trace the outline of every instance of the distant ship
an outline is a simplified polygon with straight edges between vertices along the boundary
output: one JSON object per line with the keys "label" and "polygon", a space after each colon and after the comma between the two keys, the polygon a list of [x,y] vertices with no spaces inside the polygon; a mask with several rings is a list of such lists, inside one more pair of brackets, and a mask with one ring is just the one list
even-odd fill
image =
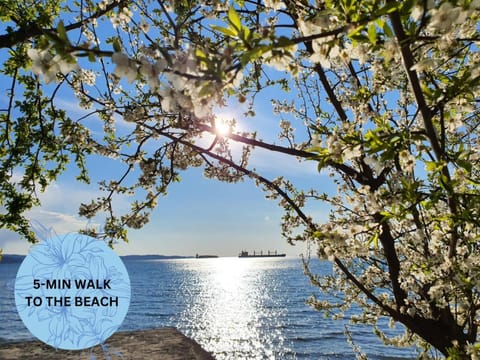
{"label": "distant ship", "polygon": [[199,259],[210,258],[218,258],[218,255],[202,255],[196,254],[195,258]]}
{"label": "distant ship", "polygon": [[279,254],[278,255],[277,251],[273,252],[268,251],[265,255],[262,250],[260,253],[256,253],[254,250],[253,254],[249,254],[249,252],[247,251],[241,251],[241,253],[237,256],[240,258],[249,258],[268,257],[285,257],[286,255],[285,253]]}

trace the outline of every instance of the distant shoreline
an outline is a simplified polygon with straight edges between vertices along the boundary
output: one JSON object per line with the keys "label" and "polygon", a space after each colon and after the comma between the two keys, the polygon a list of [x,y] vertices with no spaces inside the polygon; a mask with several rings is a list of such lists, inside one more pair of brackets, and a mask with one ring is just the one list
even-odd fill
{"label": "distant shoreline", "polygon": [[[160,260],[181,259],[189,259],[194,258],[194,256],[190,256],[168,255],[125,255],[119,257],[123,260]],[[8,254],[3,254],[0,264],[5,263],[21,263],[26,256],[27,255]]]}
{"label": "distant shoreline", "polygon": [[124,255],[119,257],[123,259],[124,260],[160,260],[179,259],[187,259],[194,258],[194,256],[188,256],[168,255]]}

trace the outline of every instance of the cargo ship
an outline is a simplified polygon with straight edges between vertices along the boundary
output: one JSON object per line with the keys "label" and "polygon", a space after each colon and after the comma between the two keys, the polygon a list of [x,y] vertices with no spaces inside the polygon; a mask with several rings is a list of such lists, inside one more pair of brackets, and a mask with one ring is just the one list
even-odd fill
{"label": "cargo ship", "polygon": [[254,251],[253,254],[251,254],[247,251],[241,251],[239,255],[237,256],[240,258],[250,258],[269,257],[284,257],[287,255],[284,253],[278,254],[277,251],[273,252],[267,251],[267,253],[263,253],[263,251],[260,251],[260,253],[258,253]]}
{"label": "cargo ship", "polygon": [[212,258],[218,258],[218,255],[202,255],[196,254],[195,258],[199,259]]}

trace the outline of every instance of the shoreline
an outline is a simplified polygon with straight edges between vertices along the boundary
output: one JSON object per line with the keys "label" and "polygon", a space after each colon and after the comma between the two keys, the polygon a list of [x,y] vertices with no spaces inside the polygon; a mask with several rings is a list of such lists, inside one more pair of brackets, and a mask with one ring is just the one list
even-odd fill
{"label": "shoreline", "polygon": [[[173,327],[167,327],[158,329],[129,331],[122,331],[115,333],[109,338],[105,342],[108,348],[108,355],[110,359],[136,360],[145,359],[180,360],[214,360],[213,356],[202,348],[197,342],[189,338]],[[0,359],[5,360],[23,359],[70,360],[91,359],[92,353],[99,360],[108,358],[99,344],[92,348],[78,351],[66,350],[56,350],[52,347],[37,340],[31,341],[19,341],[4,343],[0,343]]]}

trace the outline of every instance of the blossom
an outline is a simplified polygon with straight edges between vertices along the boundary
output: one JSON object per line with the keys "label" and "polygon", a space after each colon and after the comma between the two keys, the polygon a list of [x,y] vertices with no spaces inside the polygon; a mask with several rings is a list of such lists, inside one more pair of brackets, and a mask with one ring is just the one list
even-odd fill
{"label": "blossom", "polygon": [[149,84],[150,88],[155,88],[159,86],[159,74],[160,74],[158,65],[157,67],[158,61],[157,64],[152,64],[145,60],[142,60],[139,70],[140,74],[145,78]]}
{"label": "blossom", "polygon": [[110,2],[109,0],[102,0],[98,5],[99,9],[103,11],[106,10],[106,9]]}
{"label": "blossom", "polygon": [[446,1],[437,9],[432,9],[430,12],[431,17],[430,21],[428,25],[429,30],[434,31],[438,31],[442,32],[450,29],[452,25],[462,23],[466,17],[466,13],[462,11],[462,7],[454,7],[450,2]]}
{"label": "blossom", "polygon": [[423,8],[423,6],[419,5],[417,5],[413,7],[411,14],[412,19],[415,21],[420,21],[422,18],[424,13]]}
{"label": "blossom", "polygon": [[316,40],[312,42],[312,44],[314,52],[309,58],[313,63],[317,63],[321,64],[324,68],[329,68],[331,67],[331,63],[329,58],[328,55],[330,47],[329,44],[327,44]]}
{"label": "blossom", "polygon": [[132,83],[136,79],[137,75],[137,71],[136,64],[131,61],[125,54],[119,52],[115,52],[112,56],[112,61],[116,66],[114,73],[119,77],[123,77],[127,78],[128,82]]}
{"label": "blossom", "polygon": [[300,32],[301,32],[303,36],[308,36],[321,33],[322,27],[318,25],[312,21],[307,21],[299,20],[298,23]]}
{"label": "blossom", "polygon": [[359,63],[360,64],[364,64],[367,62],[371,55],[368,45],[361,43],[354,47],[349,43],[348,42],[345,46],[345,50],[349,55],[352,59],[356,59]]}
{"label": "blossom", "polygon": [[427,70],[430,70],[435,64],[434,60],[430,58],[426,58],[419,61],[414,65],[410,68],[410,70],[420,72]]}
{"label": "blossom", "polygon": [[264,3],[267,8],[270,8],[276,11],[279,10],[285,9],[286,7],[283,1],[277,0],[265,0]]}
{"label": "blossom", "polygon": [[84,83],[88,85],[93,86],[95,85],[96,76],[94,71],[90,70],[80,69],[79,74],[79,79]]}
{"label": "blossom", "polygon": [[292,60],[297,52],[297,45],[295,44],[284,49],[280,51],[274,51],[276,52],[269,51],[263,54],[262,58],[266,61],[267,64],[280,71],[285,71],[289,69],[292,64]]}
{"label": "blossom", "polygon": [[149,30],[149,24],[144,20],[142,20],[139,25],[139,28],[145,33],[147,33]]}
{"label": "blossom", "polygon": [[39,50],[31,48],[27,50],[27,54],[33,62],[32,65],[32,70],[35,74],[44,76],[45,81],[47,84],[53,81],[56,81],[58,72],[65,75],[74,70],[78,69],[78,65],[74,60],[58,54],[53,57],[50,53],[48,49],[43,50]]}
{"label": "blossom", "polygon": [[480,9],[480,0],[473,0],[470,4],[470,8],[473,9]]}
{"label": "blossom", "polygon": [[52,57],[47,50],[39,50],[31,48],[27,50],[28,57],[33,61],[32,66],[32,71],[37,74],[40,75],[48,72],[50,66],[49,64],[52,58]]}
{"label": "blossom", "polygon": [[[211,124],[213,109],[228,101],[228,96],[238,96],[252,114],[263,95],[272,96],[274,124],[280,124],[276,136],[293,151],[313,153],[319,169],[327,168],[337,186],[337,194],[325,193],[322,185],[304,192],[285,180],[275,180],[271,183],[288,194],[293,203],[306,211],[301,217],[282,194],[252,175],[257,184],[265,186],[268,198],[277,199],[286,210],[281,229],[289,241],[318,241],[321,256],[343,262],[358,278],[384,305],[418,320],[431,320],[436,310],[450,305],[448,299],[459,298],[458,303],[470,303],[462,294],[464,285],[480,287],[479,258],[474,250],[479,234],[469,197],[477,194],[477,170],[479,161],[477,111],[479,65],[477,12],[480,0],[463,2],[427,0],[403,11],[397,25],[389,13],[372,17],[367,16],[368,9],[355,5],[347,12],[332,2],[310,2],[308,7],[285,7],[285,0],[267,0],[257,9],[259,17],[239,11],[244,24],[248,24],[251,36],[233,38],[225,28],[209,26],[219,11],[228,11],[229,6],[241,7],[238,3],[218,2],[199,7],[183,25],[180,34],[172,30],[166,14],[172,11],[172,21],[178,20],[174,5],[166,5],[154,13],[155,7],[138,1],[134,6],[114,5],[108,15],[115,27],[113,32],[122,42],[122,52],[113,53],[111,67],[90,63],[92,70],[77,71],[72,84],[81,106],[112,104],[102,119],[106,133],[113,133],[114,112],[124,109],[124,121],[137,124],[124,142],[107,139],[108,144],[91,144],[89,148],[101,155],[121,154],[120,149],[145,143],[145,155],[154,156],[146,142],[160,140],[161,146],[155,156],[165,154],[173,163],[172,169],[141,160],[132,154],[124,162],[143,171],[135,184],[149,190],[148,201],[154,203],[156,187],[176,170],[199,165],[205,160],[207,176],[227,181],[239,177],[238,172],[217,160],[249,167],[226,140],[216,142],[201,157],[192,154],[191,144],[203,146],[199,124]],[[342,298],[338,315],[355,302],[365,311],[358,321],[375,322],[382,311],[343,275],[318,279],[321,288]],[[29,50],[33,72],[43,75],[48,83],[76,66],[67,56],[59,56],[53,47],[46,50]],[[99,49],[95,56],[108,53],[110,40],[101,42],[92,24],[87,23],[78,43],[88,49]],[[391,278],[384,243],[389,237],[401,263],[396,279]],[[425,125],[430,119],[447,156],[439,156],[433,151]],[[307,213],[316,199],[328,202],[332,209],[327,219]],[[120,223],[139,228],[149,219],[146,213],[122,216]],[[373,29],[380,30],[376,44],[367,41],[363,19],[369,19]],[[88,145],[95,137],[77,130],[68,140]],[[455,257],[448,254],[455,225],[460,233]],[[413,85],[417,85],[427,103],[425,109],[432,119],[425,118]],[[102,203],[82,206],[82,215],[94,216]],[[392,290],[395,283],[406,292],[400,304]],[[459,199],[457,214],[446,200],[450,197]],[[246,64],[245,50],[261,56]],[[414,342],[414,338],[407,338],[387,341],[395,344]],[[469,312],[459,307],[454,310],[460,320]],[[428,72],[428,76],[410,77],[408,71]],[[101,93],[104,74],[106,84],[113,91]],[[98,0],[100,8],[106,9],[111,0]],[[298,43],[300,50],[290,44],[286,38]],[[135,85],[120,84],[122,77]],[[256,134],[244,134],[246,138],[256,139]],[[208,159],[211,150],[219,158]],[[331,309],[330,303],[316,305]],[[277,72],[264,70],[272,66]],[[119,191],[120,185],[108,190]],[[247,145],[247,151],[258,151]],[[340,267],[333,270],[341,275]],[[294,133],[305,134],[294,138]]]}
{"label": "blossom", "polygon": [[126,6],[121,9],[118,14],[114,13],[110,17],[111,22],[114,28],[116,28],[120,26],[124,27],[125,26],[130,22],[133,15],[132,11],[127,7]]}
{"label": "blossom", "polygon": [[280,122],[280,128],[284,131],[291,131],[291,125],[290,121],[289,121],[282,119]]}
{"label": "blossom", "polygon": [[175,91],[171,88],[162,88],[158,93],[160,97],[161,107],[164,112],[172,112],[178,109],[178,105],[175,99]]}

